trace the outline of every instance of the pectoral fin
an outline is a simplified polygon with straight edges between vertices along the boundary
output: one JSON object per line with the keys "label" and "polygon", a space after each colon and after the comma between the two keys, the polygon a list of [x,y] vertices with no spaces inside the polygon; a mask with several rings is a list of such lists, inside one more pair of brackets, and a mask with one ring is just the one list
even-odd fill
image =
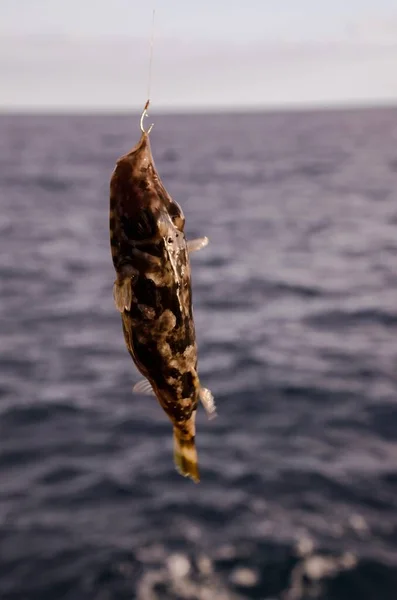
{"label": "pectoral fin", "polygon": [[199,393],[199,397],[201,401],[209,419],[213,419],[217,416],[215,403],[213,395],[209,389],[201,387]]}
{"label": "pectoral fin", "polygon": [[131,278],[127,278],[120,282],[117,279],[114,283],[113,288],[113,296],[116,307],[119,312],[122,313],[126,310],[130,311],[132,302],[133,295]]}
{"label": "pectoral fin", "polygon": [[117,274],[117,278],[113,286],[113,295],[116,307],[119,312],[123,313],[125,310],[130,311],[133,298],[133,283],[136,279],[138,275],[138,272],[132,265],[126,264],[121,267]]}
{"label": "pectoral fin", "polygon": [[142,379],[133,386],[133,393],[138,394],[144,395],[155,396],[155,393],[150,382],[146,379]]}
{"label": "pectoral fin", "polygon": [[208,237],[201,237],[187,242],[188,252],[191,253],[199,250],[203,248],[208,245],[209,241]]}

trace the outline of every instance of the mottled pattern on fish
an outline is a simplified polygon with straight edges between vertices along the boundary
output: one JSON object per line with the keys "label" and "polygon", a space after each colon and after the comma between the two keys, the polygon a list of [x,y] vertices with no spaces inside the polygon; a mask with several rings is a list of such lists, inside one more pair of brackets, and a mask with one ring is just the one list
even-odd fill
{"label": "mottled pattern on fish", "polygon": [[[185,218],[180,207],[167,193],[156,171],[151,153],[148,135],[143,133],[140,141],[132,151],[119,159],[112,176],[110,187],[110,230],[112,257],[117,276],[114,286],[114,297],[117,308],[121,312],[124,336],[128,350],[139,371],[150,383],[161,405],[174,424],[174,434],[176,441],[176,461],[181,472],[198,481],[197,455],[194,444],[195,428],[195,414],[199,398],[203,400],[209,412],[213,412],[212,397],[209,391],[201,388],[197,372],[197,352],[192,307],[190,267],[188,246],[184,232]],[[206,243],[196,240],[197,248]]]}

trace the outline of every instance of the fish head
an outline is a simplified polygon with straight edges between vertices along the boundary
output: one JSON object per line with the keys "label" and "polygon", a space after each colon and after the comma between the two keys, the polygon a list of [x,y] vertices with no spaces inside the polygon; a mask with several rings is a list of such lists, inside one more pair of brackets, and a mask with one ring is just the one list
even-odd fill
{"label": "fish head", "polygon": [[185,217],[179,204],[173,200],[166,190],[159,176],[154,163],[148,133],[143,133],[139,142],[131,151],[118,160],[111,181],[111,203],[113,207],[113,213],[117,217],[122,233],[129,242],[148,242],[155,243],[170,234],[174,235],[178,231],[183,234],[185,225]]}

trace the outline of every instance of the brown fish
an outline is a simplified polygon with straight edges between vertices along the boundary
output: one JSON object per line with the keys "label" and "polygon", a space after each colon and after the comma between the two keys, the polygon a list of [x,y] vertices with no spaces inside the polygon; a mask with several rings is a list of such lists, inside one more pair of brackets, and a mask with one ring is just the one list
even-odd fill
{"label": "brown fish", "polygon": [[127,348],[136,366],[145,379],[134,386],[135,393],[154,394],[173,424],[175,465],[182,475],[191,477],[196,482],[200,480],[195,442],[195,418],[199,398],[203,404],[209,417],[215,416],[215,406],[211,392],[201,386],[197,370],[197,349],[193,316],[189,253],[208,245],[208,238],[201,238],[187,242],[184,233],[185,219],[181,208],[167,193],[156,170],[151,151],[148,133],[143,130],[141,118],[142,135],[137,145],[117,161],[110,183],[110,236],[112,257],[117,276],[113,288],[114,301],[121,314],[124,336]]}

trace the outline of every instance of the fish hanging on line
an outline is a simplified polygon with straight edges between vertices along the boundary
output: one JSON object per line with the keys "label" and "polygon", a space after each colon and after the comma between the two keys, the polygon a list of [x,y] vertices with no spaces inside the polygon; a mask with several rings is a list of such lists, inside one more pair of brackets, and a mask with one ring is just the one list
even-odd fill
{"label": "fish hanging on line", "polygon": [[121,315],[126,346],[137,368],[144,378],[134,386],[133,391],[143,395],[154,395],[172,422],[174,439],[174,462],[179,472],[197,482],[200,480],[195,442],[195,416],[200,399],[210,419],[216,415],[214,400],[211,391],[201,386],[197,370],[197,349],[193,316],[189,254],[206,246],[209,240],[205,237],[187,241],[184,234],[185,218],[181,208],[167,192],[156,170],[150,147],[149,134],[153,125],[146,132],[142,124],[149,105],[149,99],[143,111],[140,124],[142,134],[138,144],[129,152],[118,159],[110,180],[110,236],[112,259],[116,274],[113,290],[114,303]]}

